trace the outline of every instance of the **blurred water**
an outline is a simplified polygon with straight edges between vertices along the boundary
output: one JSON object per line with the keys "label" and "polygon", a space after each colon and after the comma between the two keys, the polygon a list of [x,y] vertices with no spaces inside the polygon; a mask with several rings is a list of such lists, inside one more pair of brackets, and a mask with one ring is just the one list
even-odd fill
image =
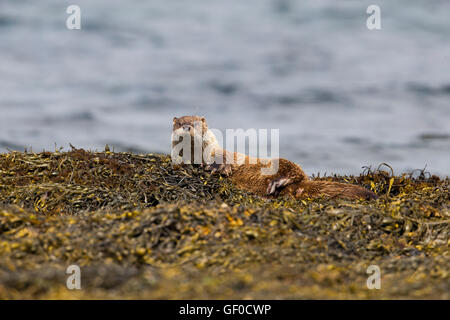
{"label": "blurred water", "polygon": [[[363,165],[391,164],[397,172],[426,167],[432,173],[450,176],[450,1],[436,0],[376,1],[382,11],[382,31],[369,31],[366,27],[366,9],[373,1],[352,1],[226,0],[117,1],[1,0],[0,8],[0,152],[31,147],[35,151],[54,150],[55,145],[67,147],[70,142],[75,146],[101,150],[107,143],[120,150],[169,152],[172,117],[190,114],[205,115],[213,128],[280,128],[280,156],[299,162],[307,172],[359,173]],[[78,4],[82,11],[82,31],[70,31],[65,28],[66,9],[69,4]]]}

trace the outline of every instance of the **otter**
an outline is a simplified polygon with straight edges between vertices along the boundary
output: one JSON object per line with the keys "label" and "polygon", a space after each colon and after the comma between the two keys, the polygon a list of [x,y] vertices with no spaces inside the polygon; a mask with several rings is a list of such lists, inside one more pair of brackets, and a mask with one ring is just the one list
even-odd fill
{"label": "otter", "polygon": [[[359,199],[377,199],[376,194],[360,186],[351,184],[325,181],[315,181],[310,179],[300,166],[288,160],[282,158],[274,159],[264,159],[252,157],[243,154],[222,149],[213,133],[209,129],[205,118],[198,116],[185,116],[173,119],[172,144],[172,157],[180,159],[183,154],[176,148],[182,136],[190,138],[191,151],[196,148],[201,151],[195,159],[195,152],[191,152],[191,156],[184,163],[196,163],[202,166],[212,174],[217,173],[227,176],[233,184],[239,188],[265,198],[273,198],[281,196],[286,196],[298,199],[323,197],[332,198],[340,198],[352,200]],[[278,170],[271,174],[262,174],[262,169],[268,169],[272,167],[276,159]]]}

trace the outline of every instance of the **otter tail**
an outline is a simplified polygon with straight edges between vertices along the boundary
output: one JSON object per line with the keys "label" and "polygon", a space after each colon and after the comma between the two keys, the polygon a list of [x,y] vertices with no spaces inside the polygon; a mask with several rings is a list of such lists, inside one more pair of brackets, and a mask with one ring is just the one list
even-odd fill
{"label": "otter tail", "polygon": [[324,181],[313,181],[309,180],[301,183],[297,189],[296,194],[296,198],[308,198],[306,197],[315,198],[325,196],[331,198],[339,198],[352,200],[359,199],[365,199],[369,200],[378,198],[378,196],[374,193],[361,186],[351,184],[334,182]]}

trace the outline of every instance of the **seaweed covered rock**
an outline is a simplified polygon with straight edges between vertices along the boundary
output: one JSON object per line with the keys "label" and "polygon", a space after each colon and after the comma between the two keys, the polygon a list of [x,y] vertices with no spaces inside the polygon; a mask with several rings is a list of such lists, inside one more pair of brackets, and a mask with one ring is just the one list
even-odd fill
{"label": "seaweed covered rock", "polygon": [[[376,201],[353,201],[322,199],[295,201],[291,199],[264,200],[236,188],[225,178],[209,174],[199,167],[189,166],[176,171],[172,167],[170,157],[158,154],[140,155],[126,153],[94,152],[75,149],[69,152],[23,153],[14,152],[0,155],[0,298],[212,298],[431,298],[448,299],[450,290],[449,259],[450,204],[449,180],[424,174],[395,176],[389,172],[367,168],[360,176],[339,176],[315,178],[359,184],[370,188],[380,196]],[[66,267],[74,264],[81,267],[82,291],[71,291],[66,288]],[[382,290],[369,290],[366,285],[368,265],[379,265],[382,275]]]}

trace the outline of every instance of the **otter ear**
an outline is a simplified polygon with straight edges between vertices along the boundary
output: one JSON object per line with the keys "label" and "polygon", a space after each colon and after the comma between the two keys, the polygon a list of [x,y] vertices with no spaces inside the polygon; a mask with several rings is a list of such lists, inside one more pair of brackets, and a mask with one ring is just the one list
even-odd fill
{"label": "otter ear", "polygon": [[204,123],[206,123],[206,121],[205,117],[201,117],[201,121]]}
{"label": "otter ear", "polygon": [[176,117],[175,117],[173,118],[173,122],[175,122],[179,119]]}

